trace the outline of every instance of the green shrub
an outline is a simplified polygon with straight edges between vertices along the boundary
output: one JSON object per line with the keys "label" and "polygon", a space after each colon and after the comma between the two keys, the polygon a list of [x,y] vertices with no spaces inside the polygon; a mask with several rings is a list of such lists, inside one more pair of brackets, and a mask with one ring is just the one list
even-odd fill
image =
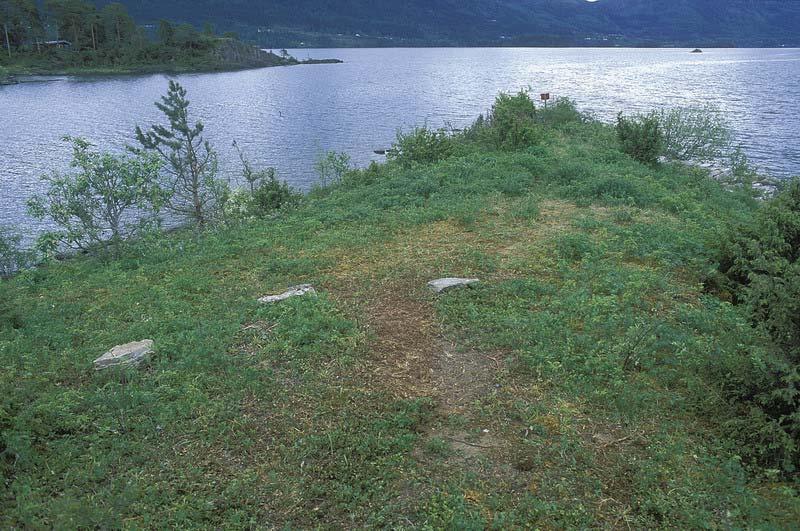
{"label": "green shrub", "polygon": [[407,134],[398,131],[396,141],[392,147],[387,153],[387,160],[395,161],[404,166],[408,166],[413,163],[428,164],[443,160],[453,155],[454,143],[447,131],[443,129],[433,130],[424,127],[420,127]]}
{"label": "green shrub", "polygon": [[679,161],[708,162],[720,160],[730,152],[732,130],[718,109],[709,105],[699,107],[679,108],[659,111],[657,115],[659,126],[663,136],[664,155],[667,159]]}
{"label": "green shrub", "polygon": [[570,99],[565,97],[560,97],[551,104],[544,108],[537,109],[537,122],[550,126],[558,128],[571,124],[580,124],[589,120],[588,116],[578,110],[576,103]]}
{"label": "green shrub", "polygon": [[493,142],[495,147],[499,149],[513,151],[539,143],[543,137],[535,122],[536,108],[527,91],[521,91],[514,95],[502,93],[497,97],[493,106],[485,121],[485,126],[489,132],[489,136]]}
{"label": "green shrub", "polygon": [[[296,206],[302,198],[302,194],[292,189],[288,183],[277,179],[275,168],[269,167],[262,169],[254,168],[235,140],[232,145],[236,150],[242,164],[242,177],[248,185],[248,190],[238,190],[229,194],[224,204],[224,214],[228,219],[264,218],[281,209],[292,206]],[[326,175],[338,173],[340,167],[349,167],[349,157],[345,154],[329,153],[326,157],[317,164],[324,164]]]}
{"label": "green shrub", "polygon": [[296,206],[302,201],[303,195],[295,190],[286,182],[279,180],[272,174],[268,179],[259,182],[252,191],[245,189],[236,190],[229,194],[224,204],[223,212],[226,220],[238,220],[266,218],[278,211]]}
{"label": "green shrub", "polygon": [[0,226],[0,278],[8,277],[20,269],[25,267],[31,263],[32,259],[31,253],[26,252],[21,249],[21,243],[22,239],[21,235],[12,229]]}
{"label": "green shrub", "polygon": [[28,203],[29,211],[34,218],[51,220],[58,228],[43,235],[40,239],[40,245],[48,251],[55,251],[62,247],[85,251],[117,249],[122,242],[158,225],[158,215],[169,194],[159,185],[160,162],[155,156],[147,153],[139,153],[132,156],[119,156],[95,151],[90,143],[84,139],[67,137],[73,148],[72,166],[77,171],[69,174],[54,174],[43,177],[46,187],[45,195],[35,196]]}
{"label": "green shrub", "polygon": [[759,210],[755,224],[733,228],[731,240],[723,253],[720,269],[728,281],[729,287],[738,302],[746,305],[754,321],[764,325],[775,342],[780,345],[795,363],[800,363],[800,259],[800,179],[795,179],[785,190]]}
{"label": "green shrub", "polygon": [[616,131],[622,150],[636,160],[645,164],[653,165],[657,163],[665,148],[665,141],[658,114],[652,113],[645,115],[638,115],[631,118],[625,118],[621,112],[617,118]]}
{"label": "green shrub", "polygon": [[626,178],[614,176],[607,176],[596,180],[590,183],[588,189],[589,194],[595,198],[621,200],[635,204],[639,202],[641,192],[631,177]]}
{"label": "green shrub", "polygon": [[783,468],[792,472],[800,465],[800,376],[797,371],[800,360],[800,180],[796,179],[779,195],[762,207],[753,223],[731,228],[731,236],[721,252],[719,270],[722,275],[721,288],[732,294],[734,301],[746,309],[754,325],[765,330],[780,349],[780,358],[771,362],[767,376],[755,380],[748,374],[741,384],[742,389],[735,392],[734,398],[747,403],[751,410],[750,417],[763,417],[765,421],[781,429],[783,436],[764,437],[763,446],[756,449],[758,454],[767,461],[780,460]]}
{"label": "green shrub", "polygon": [[252,193],[253,207],[254,214],[258,217],[263,217],[275,211],[295,206],[302,200],[302,194],[294,190],[287,182],[278,180],[273,174],[268,179],[261,181]]}
{"label": "green shrub", "polygon": [[356,168],[348,172],[344,177],[342,183],[344,187],[355,188],[368,185],[377,181],[384,173],[385,165],[379,164],[375,161],[371,161],[369,165],[365,168]]}
{"label": "green shrub", "polygon": [[[737,189],[745,191],[755,197],[761,196],[767,192],[768,190],[777,186],[779,182],[770,177],[764,176],[759,174],[757,169],[751,164],[748,158],[740,146],[738,146],[727,154],[727,159],[726,163],[722,165],[722,170],[714,175],[715,179],[730,189]],[[763,187],[753,186],[757,184],[766,185]]]}
{"label": "green shrub", "polygon": [[345,174],[352,169],[351,158],[347,153],[340,153],[329,151],[319,158],[315,163],[314,167],[320,178],[320,183],[322,187],[341,182]]}

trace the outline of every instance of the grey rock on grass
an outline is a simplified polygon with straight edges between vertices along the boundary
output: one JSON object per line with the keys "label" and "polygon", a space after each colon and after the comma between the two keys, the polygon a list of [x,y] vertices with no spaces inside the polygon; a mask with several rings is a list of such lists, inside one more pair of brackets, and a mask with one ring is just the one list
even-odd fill
{"label": "grey rock on grass", "polygon": [[288,288],[283,294],[265,296],[258,299],[258,302],[263,303],[276,303],[294,297],[302,296],[308,294],[316,294],[316,291],[312,285],[306,284],[295,286]]}
{"label": "grey rock on grass", "polygon": [[442,293],[448,290],[455,288],[469,286],[479,282],[479,279],[455,278],[441,278],[429,282],[428,287],[436,293]]}
{"label": "grey rock on grass", "polygon": [[154,341],[148,339],[144,340],[116,346],[94,361],[95,370],[99,370],[115,366],[134,366],[146,360],[153,351]]}

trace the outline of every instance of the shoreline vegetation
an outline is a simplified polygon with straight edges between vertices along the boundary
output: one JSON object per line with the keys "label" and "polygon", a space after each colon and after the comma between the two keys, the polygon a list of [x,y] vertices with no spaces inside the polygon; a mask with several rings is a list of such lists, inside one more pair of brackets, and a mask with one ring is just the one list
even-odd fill
{"label": "shoreline vegetation", "polygon": [[341,63],[336,59],[318,59],[298,60],[282,50],[276,53],[240,41],[237,34],[230,32],[218,36],[209,23],[201,31],[189,24],[176,24],[163,19],[157,25],[137,26],[123,5],[112,2],[99,11],[93,4],[79,0],[49,0],[42,11],[33,0],[3,0],[0,4],[0,43],[0,84],[15,84],[20,77],[40,75],[101,75],[157,73],[219,72],[256,68],[310,64]]}
{"label": "shoreline vegetation", "polygon": [[332,58],[299,60],[291,56],[283,57],[274,53],[260,50],[259,57],[253,60],[239,61],[227,61],[223,60],[217,63],[202,63],[195,66],[186,64],[164,63],[130,66],[111,66],[71,67],[38,65],[34,62],[13,67],[5,66],[0,68],[0,85],[11,85],[25,82],[25,78],[43,76],[74,76],[159,74],[208,73],[225,72],[283,66],[331,64],[342,64],[343,60]]}
{"label": "shoreline vegetation", "polygon": [[57,68],[31,66],[5,70],[0,69],[0,85],[14,85],[27,82],[26,78],[48,76],[105,76],[128,75],[163,74],[209,73],[220,73],[271,67],[288,66],[330,64],[340,64],[344,61],[337,59],[313,59],[297,60],[293,58],[288,61],[281,60],[277,55],[278,60],[270,60],[239,63],[222,63],[215,65],[192,66],[169,64],[156,64],[131,67],[81,67]]}
{"label": "shoreline vegetation", "polygon": [[[612,125],[583,114],[566,98],[538,108],[526,92],[499,95],[491,109],[462,132],[421,128],[399,134],[384,163],[357,170],[344,153],[330,153],[316,162],[321,184],[303,196],[278,179],[274,169],[254,167],[240,149],[243,189],[233,190],[217,172],[215,150],[204,139],[205,124],[192,121],[187,93],[173,81],[158,105],[164,119],[136,131],[138,146],[123,156],[98,152],[86,139],[71,139],[75,160],[71,173],[47,176],[45,192],[30,203],[32,215],[51,220],[57,228],[40,239],[36,259],[14,248],[15,235],[0,232],[0,268],[23,270],[0,284],[0,525],[4,527],[249,527],[524,528],[792,528],[800,519],[798,363],[800,359],[800,180],[789,181],[764,198],[752,186],[759,178],[731,143],[722,118],[711,107],[619,116]],[[94,371],[92,360],[117,345],[152,339],[152,352],[140,366]],[[448,276],[480,281],[436,296],[426,283]],[[182,216],[190,227],[165,235],[157,219],[166,211]],[[258,300],[302,285],[304,295],[268,305]],[[50,258],[67,245],[85,253],[60,262]],[[695,162],[727,160],[715,177]]]}

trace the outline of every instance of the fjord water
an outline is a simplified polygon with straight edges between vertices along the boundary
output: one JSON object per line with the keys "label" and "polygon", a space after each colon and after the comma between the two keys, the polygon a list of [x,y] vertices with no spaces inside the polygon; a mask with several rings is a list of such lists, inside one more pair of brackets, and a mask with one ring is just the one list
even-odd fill
{"label": "fjord water", "polygon": [[[207,137],[219,151],[221,172],[235,177],[240,168],[231,142],[235,139],[255,164],[276,167],[280,177],[305,190],[316,180],[312,165],[319,154],[329,150],[348,152],[359,166],[382,158],[372,152],[390,146],[398,129],[419,125],[464,127],[490,106],[497,92],[524,89],[574,98],[582,109],[611,121],[618,111],[634,112],[663,107],[714,103],[726,114],[748,156],[766,173],[784,177],[800,173],[800,49],[713,49],[695,55],[684,49],[515,49],[349,49],[292,51],[299,58],[341,58],[344,64],[294,66],[224,73],[173,76],[188,89],[193,117],[205,121]],[[134,127],[163,119],[153,104],[166,90],[168,75],[54,78],[0,88],[0,224],[13,225],[30,236],[42,229],[25,215],[25,200],[41,188],[40,175],[69,168],[70,148],[60,140],[63,135],[82,136],[104,149],[119,150],[134,142]]]}

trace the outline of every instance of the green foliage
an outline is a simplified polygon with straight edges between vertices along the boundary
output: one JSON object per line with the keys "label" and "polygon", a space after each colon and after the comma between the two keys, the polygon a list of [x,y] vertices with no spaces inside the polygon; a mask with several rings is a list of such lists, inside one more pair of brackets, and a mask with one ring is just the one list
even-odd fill
{"label": "green foliage", "polygon": [[631,118],[624,117],[622,113],[618,114],[616,128],[617,136],[623,151],[634,159],[644,164],[655,165],[664,153],[665,147],[665,140],[659,117],[655,112],[647,115],[638,115]]}
{"label": "green foliage", "polygon": [[314,165],[314,167],[320,179],[320,186],[325,187],[340,182],[347,172],[351,170],[351,157],[346,153],[340,153],[329,151],[318,158]]}
{"label": "green foliage", "polygon": [[589,238],[584,234],[578,233],[576,234],[566,234],[560,237],[556,242],[556,249],[560,257],[569,261],[579,261],[589,254],[594,250],[594,246]]}
{"label": "green foliage", "polygon": [[755,196],[761,196],[768,195],[768,192],[780,186],[780,180],[776,180],[760,174],[756,168],[752,165],[740,146],[738,146],[727,154],[727,158],[721,170],[714,175],[715,179],[729,188],[747,191]]}
{"label": "green foliage", "polygon": [[137,39],[137,27],[134,21],[127,11],[124,5],[117,2],[113,2],[105,6],[101,13],[104,26],[104,35],[112,46],[120,47],[133,42]]}
{"label": "green foliage", "polygon": [[755,321],[764,325],[774,340],[782,347],[793,362],[800,363],[800,179],[795,179],[780,193],[761,208],[754,222],[745,226],[737,226],[731,230],[731,241],[727,245],[721,260],[720,270],[730,282],[729,286],[738,301],[746,305]]}
{"label": "green foliage", "polygon": [[278,211],[283,211],[298,206],[302,201],[304,195],[294,190],[287,182],[278,180],[273,174],[264,179],[260,180],[253,191],[245,190],[235,190],[226,198],[223,209],[223,216],[225,220],[250,220],[258,218],[266,218],[272,216]]}
{"label": "green foliage", "polygon": [[35,0],[1,0],[0,5],[0,48],[5,48],[4,52],[11,56],[13,47],[18,50],[26,41],[42,37],[44,33],[43,21]]}
{"label": "green foliage", "polygon": [[261,181],[253,194],[253,204],[254,212],[259,216],[264,217],[278,210],[284,210],[298,205],[302,199],[302,194],[293,189],[287,182],[279,180],[274,175],[270,175],[269,177]]}
{"label": "green foliage", "polygon": [[32,253],[24,251],[21,246],[22,236],[17,232],[5,226],[0,226],[0,279],[10,276],[16,272],[32,264],[34,257]]}
{"label": "green foliage", "polygon": [[[136,25],[124,4],[117,2],[109,3],[99,10],[93,3],[82,0],[48,0],[41,11],[34,0],[1,0],[0,5],[0,37],[6,53],[0,55],[0,63],[7,63],[12,73],[108,72],[113,73],[136,72],[214,70],[298,64],[297,60],[290,56],[280,57],[241,42],[236,38],[219,38],[208,32],[202,33],[190,24],[176,24],[162,19],[155,32]],[[57,38],[64,42],[57,46],[45,42]],[[9,44],[5,42],[4,27],[8,28]]]}
{"label": "green foliage", "polygon": [[163,45],[171,45],[174,43],[175,29],[174,25],[169,21],[163,19],[159,21],[158,31],[157,31],[159,42]]}
{"label": "green foliage", "polygon": [[[800,180],[795,179],[777,196],[762,207],[750,223],[732,226],[729,240],[723,244],[719,269],[723,279],[718,288],[732,294],[734,301],[746,308],[754,325],[764,329],[780,349],[780,356],[767,358],[765,370],[734,373],[741,379],[740,388],[731,390],[731,397],[749,406],[750,433],[755,441],[748,449],[765,463],[792,472],[800,468],[800,362]],[[752,426],[754,420],[773,429],[762,427],[754,430]]]}
{"label": "green foliage", "polygon": [[33,197],[29,202],[29,212],[38,219],[46,219],[54,223],[59,229],[43,234],[39,242],[43,250],[49,254],[64,246],[68,248],[87,251],[104,250],[110,247],[118,248],[124,241],[158,225],[157,216],[167,196],[158,183],[161,164],[155,157],[147,154],[120,157],[94,151],[91,144],[83,139],[66,137],[65,141],[72,142],[73,160],[71,164],[76,173],[62,175],[57,173],[43,177],[46,188],[44,195]]}
{"label": "green foliage", "polygon": [[94,25],[93,15],[95,10],[93,5],[82,0],[47,0],[44,8],[54,16],[58,25],[58,33],[66,39],[70,39],[72,47],[79,49],[86,47],[96,47],[96,39],[93,35]]}
{"label": "green foliage", "polygon": [[227,199],[224,208],[225,218],[251,218],[266,217],[278,210],[289,208],[298,205],[302,198],[302,194],[294,190],[285,182],[277,179],[275,169],[271,167],[263,169],[255,169],[239,147],[235,140],[233,144],[236,149],[242,164],[242,177],[248,185],[247,191],[234,191]]}
{"label": "green foliage", "polygon": [[556,128],[564,128],[571,125],[580,124],[589,121],[589,117],[580,111],[574,101],[566,97],[560,97],[545,107],[541,107],[537,109],[536,119],[539,123]]}
{"label": "green foliage", "polygon": [[144,150],[156,154],[162,160],[167,176],[165,187],[169,193],[167,204],[170,210],[188,220],[201,226],[213,220],[227,191],[227,184],[219,180],[217,174],[217,154],[203,137],[204,125],[200,120],[194,124],[190,124],[189,111],[189,102],[186,91],[178,82],[170,81],[167,95],[162,97],[162,101],[155,103],[169,121],[169,126],[156,124],[146,133],[137,125],[136,137]]}
{"label": "green foliage", "polygon": [[386,155],[388,160],[396,162],[404,166],[409,166],[415,163],[422,164],[434,163],[450,157],[454,151],[454,143],[449,133],[443,129],[433,130],[426,127],[419,127],[406,134],[398,131],[396,141]]}
{"label": "green foliage", "polygon": [[477,131],[484,130],[484,134],[494,146],[497,149],[512,151],[535,145],[541,141],[543,137],[541,130],[535,124],[536,108],[527,91],[521,91],[513,95],[503,93],[499,94],[485,120],[482,124],[477,126]]}
{"label": "green foliage", "polygon": [[234,140],[232,145],[236,150],[242,165],[242,177],[248,185],[250,193],[254,193],[259,184],[274,177],[276,172],[275,168],[270,167],[260,170],[255,169],[240,148],[236,140]]}
{"label": "green foliage", "polygon": [[719,109],[711,105],[701,107],[679,108],[658,111],[657,116],[660,131],[663,136],[663,155],[669,160],[700,163],[718,161],[724,159],[730,152],[732,133],[729,125],[722,115]]}

